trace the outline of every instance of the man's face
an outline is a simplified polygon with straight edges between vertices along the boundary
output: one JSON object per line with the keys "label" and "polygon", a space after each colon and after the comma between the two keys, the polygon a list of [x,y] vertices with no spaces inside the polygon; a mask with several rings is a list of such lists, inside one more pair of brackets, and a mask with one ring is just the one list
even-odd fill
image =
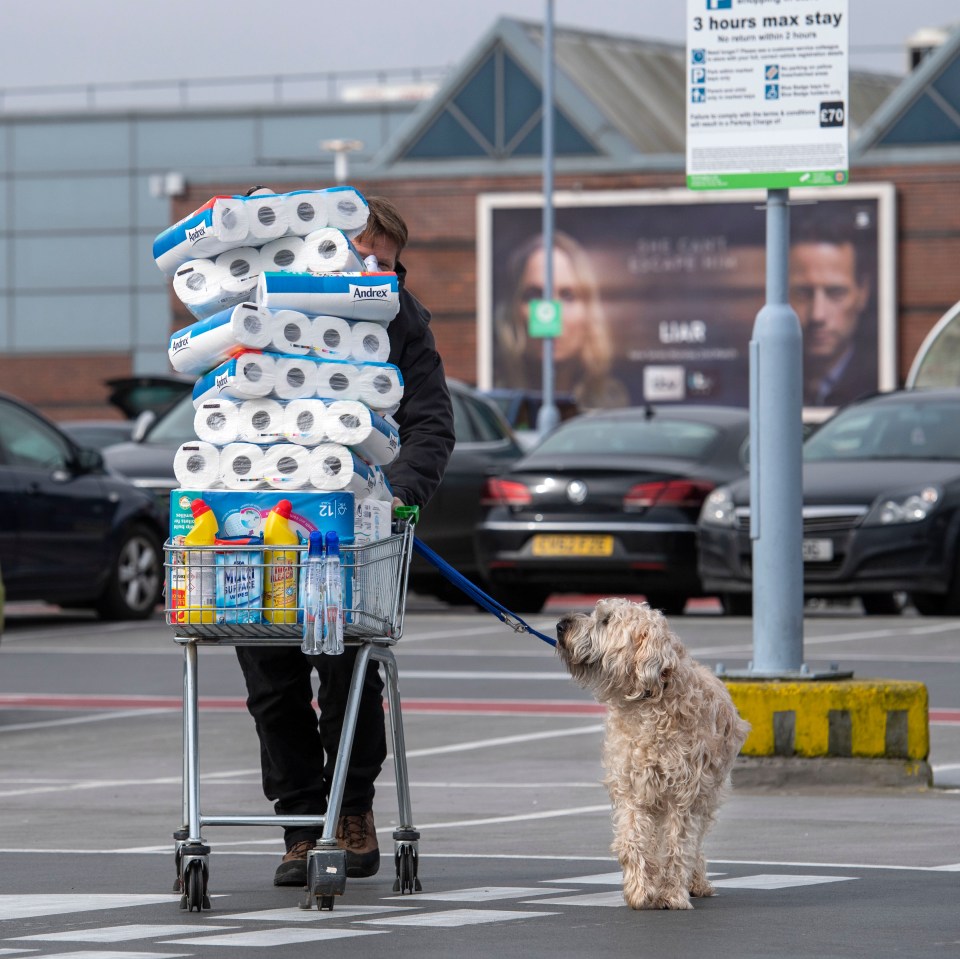
{"label": "man's face", "polygon": [[379,236],[373,242],[368,242],[358,237],[351,242],[363,259],[372,254],[376,256],[379,264],[380,270],[386,272],[391,272],[395,271],[397,261],[399,253],[396,243],[385,236]]}
{"label": "man's face", "polygon": [[868,292],[866,285],[858,282],[855,270],[855,252],[852,244],[800,243],[791,248],[790,257],[791,304],[798,315],[803,332],[805,355],[828,360],[840,356],[849,345],[855,333],[859,317],[867,302]]}

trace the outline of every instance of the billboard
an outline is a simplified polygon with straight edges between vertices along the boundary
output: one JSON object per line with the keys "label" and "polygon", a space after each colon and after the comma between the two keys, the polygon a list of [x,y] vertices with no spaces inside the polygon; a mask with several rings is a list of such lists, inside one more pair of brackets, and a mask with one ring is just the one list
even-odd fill
{"label": "billboard", "polygon": [[[574,395],[587,408],[679,401],[748,407],[748,347],[756,315],[765,303],[765,192],[692,193],[686,190],[555,193],[554,297],[561,305],[561,334],[554,338],[555,392]],[[803,190],[803,202],[791,208],[790,299],[803,327],[804,407],[823,412],[867,392],[896,386],[894,188],[890,183]],[[528,335],[528,303],[543,297],[542,200],[538,194],[488,194],[478,197],[478,383],[482,388],[501,387],[534,390],[542,388],[542,340]]]}

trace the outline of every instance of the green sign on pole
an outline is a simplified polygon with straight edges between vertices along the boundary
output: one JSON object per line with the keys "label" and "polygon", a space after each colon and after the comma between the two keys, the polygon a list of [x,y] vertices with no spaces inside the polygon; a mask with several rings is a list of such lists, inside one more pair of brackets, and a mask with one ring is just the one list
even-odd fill
{"label": "green sign on pole", "polygon": [[528,325],[528,335],[534,338],[543,338],[560,336],[562,329],[561,303],[557,300],[540,300],[531,300],[529,304]]}

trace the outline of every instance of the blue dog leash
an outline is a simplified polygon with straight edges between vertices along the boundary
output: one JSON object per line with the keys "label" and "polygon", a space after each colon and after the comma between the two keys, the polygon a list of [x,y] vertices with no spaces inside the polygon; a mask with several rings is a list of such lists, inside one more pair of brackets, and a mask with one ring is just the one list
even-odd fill
{"label": "blue dog leash", "polygon": [[437,568],[440,573],[452,584],[472,599],[475,603],[495,616],[502,622],[518,633],[530,633],[553,647],[557,645],[556,640],[538,631],[530,626],[522,619],[491,597],[444,560],[434,551],[419,539],[414,537],[413,550]]}

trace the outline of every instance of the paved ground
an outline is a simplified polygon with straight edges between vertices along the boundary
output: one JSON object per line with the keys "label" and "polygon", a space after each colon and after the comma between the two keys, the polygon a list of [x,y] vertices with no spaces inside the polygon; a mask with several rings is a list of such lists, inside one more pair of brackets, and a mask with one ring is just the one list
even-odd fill
{"label": "paved ground", "polygon": [[[862,676],[920,679],[930,688],[933,791],[878,790],[862,786],[734,791],[707,843],[718,895],[687,913],[634,913],[622,904],[617,868],[609,853],[609,811],[600,780],[600,711],[562,672],[550,648],[529,636],[516,636],[488,615],[449,609],[414,598],[398,655],[415,823],[421,830],[422,895],[396,897],[390,861],[373,880],[352,880],[330,914],[297,909],[297,890],[273,888],[270,881],[282,847],[278,829],[209,827],[212,911],[181,913],[171,889],[174,872],[171,834],[180,820],[180,651],[160,619],[137,627],[104,627],[90,619],[14,609],[0,657],[0,956],[91,959],[179,956],[234,957],[250,948],[283,959],[320,942],[324,955],[370,954],[354,940],[374,936],[392,956],[705,955],[743,959],[804,956],[841,957],[960,955],[960,922],[956,908],[960,851],[960,621],[865,617],[852,610],[810,611],[805,624],[805,658],[814,663],[840,662]],[[257,750],[232,649],[200,651],[202,802],[205,813],[268,812],[259,788]],[[750,620],[719,617],[706,603],[673,620],[674,627],[703,662],[747,663],[751,652]],[[385,853],[396,816],[393,770],[381,776],[375,812]],[[563,602],[533,621],[547,632]]]}

